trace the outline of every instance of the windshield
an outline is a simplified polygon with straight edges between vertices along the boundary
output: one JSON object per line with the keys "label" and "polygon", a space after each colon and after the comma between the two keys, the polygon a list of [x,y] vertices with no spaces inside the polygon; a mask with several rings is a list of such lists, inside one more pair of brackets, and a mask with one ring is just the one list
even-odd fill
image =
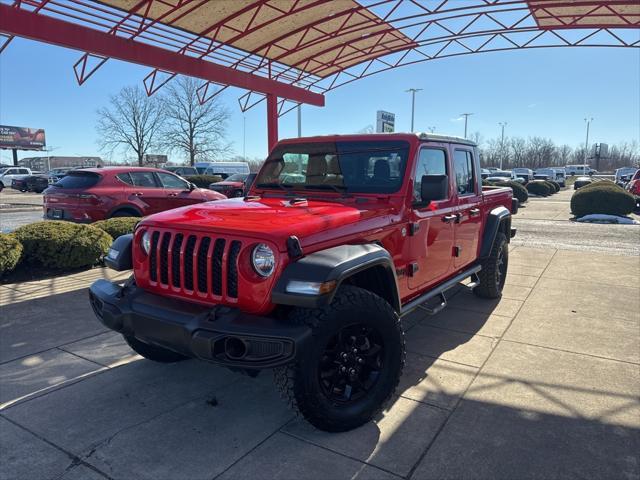
{"label": "windshield", "polygon": [[4,168],[0,169],[0,175],[4,174],[8,169],[9,168]]}
{"label": "windshield", "polygon": [[333,190],[341,192],[364,193],[393,193],[400,189],[403,179],[410,145],[403,141],[355,141],[357,142],[312,143],[281,145],[272,152],[255,180],[255,187],[260,188],[300,189],[309,190]]}
{"label": "windshield", "polygon": [[497,177],[501,177],[510,178],[511,176],[512,175],[508,172],[495,172],[494,171],[493,176]]}
{"label": "windshield", "polygon": [[246,180],[247,176],[247,174],[236,174],[229,176],[226,180],[226,181],[235,182],[243,182]]}

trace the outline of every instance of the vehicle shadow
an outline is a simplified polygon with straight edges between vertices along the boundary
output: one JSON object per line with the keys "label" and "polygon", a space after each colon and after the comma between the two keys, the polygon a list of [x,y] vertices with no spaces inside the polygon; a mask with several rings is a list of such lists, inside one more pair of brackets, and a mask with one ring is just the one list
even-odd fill
{"label": "vehicle shadow", "polygon": [[[640,448],[637,395],[633,393],[633,382],[617,381],[595,386],[545,379],[516,370],[511,373],[484,372],[478,377],[478,369],[490,353],[495,337],[506,328],[495,313],[498,302],[478,300],[475,309],[468,309],[469,295],[461,289],[451,297],[451,307],[431,317],[420,309],[402,319],[407,339],[407,363],[395,397],[377,419],[351,432],[332,434],[316,430],[299,417],[295,418],[276,392],[268,371],[254,379],[193,360],[171,364],[157,364],[139,358],[2,410],[0,415],[75,456],[70,468],[87,463],[112,478],[170,479],[255,478],[425,478],[635,478],[639,473],[637,452]],[[27,448],[23,439],[8,440],[0,477],[33,478],[30,463],[19,461]],[[92,314],[75,308],[87,300],[77,291],[53,297],[55,304],[76,322],[94,320]],[[60,477],[59,464],[47,464],[47,477]],[[43,336],[60,327],[53,324],[31,333]],[[38,304],[40,315],[48,304]],[[38,462],[49,461],[44,454]]]}

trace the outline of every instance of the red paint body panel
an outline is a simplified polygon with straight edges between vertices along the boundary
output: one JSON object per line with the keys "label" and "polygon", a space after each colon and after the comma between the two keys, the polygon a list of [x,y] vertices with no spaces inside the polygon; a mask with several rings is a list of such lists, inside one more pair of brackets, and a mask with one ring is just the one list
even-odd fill
{"label": "red paint body panel", "polygon": [[[474,194],[458,198],[454,176],[450,174],[450,197],[419,209],[413,205],[413,173],[419,148],[429,146],[446,150],[449,172],[453,166],[453,146],[448,142],[425,141],[412,134],[384,134],[317,137],[286,140],[279,144],[345,141],[406,140],[410,146],[406,172],[401,188],[394,194],[354,194],[347,197],[331,191],[304,191],[307,200],[293,202],[279,190],[253,187],[247,200],[240,198],[185,207],[156,214],[143,220],[137,230],[134,247],[134,271],[138,285],[155,293],[172,296],[211,305],[220,304],[235,306],[248,313],[267,314],[275,307],[270,301],[270,291],[289,261],[285,242],[292,234],[299,238],[305,255],[339,245],[378,242],[389,252],[398,271],[406,271],[411,264],[417,264],[416,275],[398,275],[398,287],[403,304],[461,271],[477,260],[486,217],[491,210],[499,206],[511,208],[512,191],[507,188],[494,188],[485,192],[478,181]],[[203,293],[181,288],[150,279],[150,259],[140,250],[140,238],[145,230],[165,232],[172,238],[178,234],[200,245],[208,246],[209,251],[185,250],[184,242],[175,261],[192,262],[194,279],[198,274],[198,255],[201,255],[203,274],[211,275],[212,244],[203,244],[202,237],[209,237],[211,243],[221,238],[227,247],[232,241],[241,242],[240,253],[231,265],[228,255],[221,257],[222,266],[227,284],[236,280],[228,271],[237,269],[238,298],[213,294],[210,280]],[[266,280],[258,277],[251,266],[250,255],[257,243],[265,243],[275,252],[277,263],[276,272]],[[460,214],[460,223],[444,223],[442,216]],[[460,246],[462,255],[454,257],[454,246]],[[412,224],[419,224],[414,235],[409,234]],[[455,148],[474,148],[459,144]]]}
{"label": "red paint body panel", "polygon": [[108,218],[115,212],[122,209],[128,209],[136,212],[142,217],[166,210],[192,204],[216,200],[225,199],[225,195],[205,189],[196,189],[192,191],[158,187],[150,188],[131,185],[125,183],[117,178],[118,174],[133,172],[157,172],[168,174],[164,170],[149,168],[121,167],[83,169],[81,172],[89,172],[99,175],[100,179],[92,186],[85,188],[60,188],[52,186],[45,190],[43,200],[45,217],[53,218],[53,210],[64,212],[62,219],[77,222],[89,223]]}

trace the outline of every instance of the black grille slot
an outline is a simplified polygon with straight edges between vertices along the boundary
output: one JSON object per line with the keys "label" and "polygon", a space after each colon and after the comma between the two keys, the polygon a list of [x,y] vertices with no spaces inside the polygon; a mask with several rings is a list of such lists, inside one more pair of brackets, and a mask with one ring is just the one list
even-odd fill
{"label": "black grille slot", "polygon": [[188,238],[184,254],[184,277],[185,289],[189,290],[193,290],[193,255],[195,247],[196,241],[196,237],[192,235],[188,237]]}
{"label": "black grille slot", "polygon": [[212,257],[212,290],[214,295],[222,296],[222,260],[226,243],[224,239],[217,239],[214,245],[214,249]]}
{"label": "black grille slot", "polygon": [[236,298],[238,297],[238,281],[237,262],[237,258],[240,252],[241,242],[237,241],[232,241],[231,244],[228,257],[227,278],[227,293],[229,297]]}
{"label": "black grille slot", "polygon": [[162,284],[168,285],[168,253],[171,236],[169,232],[163,234],[161,243],[160,260],[160,280]]}
{"label": "black grille slot", "polygon": [[157,282],[157,246],[160,234],[157,232],[153,232],[151,240],[150,263],[149,261],[150,269],[150,279],[155,282]]}
{"label": "black grille slot", "polygon": [[178,233],[175,238],[172,249],[172,257],[171,261],[172,275],[172,283],[174,287],[179,288],[181,284],[180,273],[180,251],[182,246],[183,240],[183,234]]}
{"label": "black grille slot", "polygon": [[207,256],[211,241],[210,237],[206,237],[201,240],[197,256],[197,268],[198,290],[203,293],[208,293],[207,284]]}

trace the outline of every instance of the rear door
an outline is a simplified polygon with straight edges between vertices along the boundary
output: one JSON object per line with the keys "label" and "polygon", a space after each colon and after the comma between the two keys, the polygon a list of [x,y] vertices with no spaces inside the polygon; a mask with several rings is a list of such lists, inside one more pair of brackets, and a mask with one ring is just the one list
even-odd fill
{"label": "rear door", "polygon": [[[418,153],[418,158],[413,176],[414,190],[413,195],[414,204],[410,215],[411,221],[407,235],[410,248],[409,255],[410,261],[407,274],[409,278],[408,284],[411,289],[418,289],[426,287],[444,278],[449,275],[451,268],[456,206],[454,193],[451,189],[447,144],[430,144],[421,147]],[[442,175],[449,175],[449,197],[424,205],[420,204],[421,179],[423,175]]]}
{"label": "rear door", "polygon": [[475,155],[476,151],[472,147],[452,145],[453,153],[454,183],[457,194],[457,210],[458,218],[455,228],[455,239],[453,251],[454,265],[457,270],[476,260],[482,221],[482,193],[481,184],[478,178],[479,162]]}
{"label": "rear door", "polygon": [[[173,208],[170,202],[167,198],[165,191],[152,171],[132,171],[128,173],[131,183],[125,186],[125,191],[129,202],[135,204],[143,210],[144,216]],[[127,175],[117,175],[122,181]]]}

